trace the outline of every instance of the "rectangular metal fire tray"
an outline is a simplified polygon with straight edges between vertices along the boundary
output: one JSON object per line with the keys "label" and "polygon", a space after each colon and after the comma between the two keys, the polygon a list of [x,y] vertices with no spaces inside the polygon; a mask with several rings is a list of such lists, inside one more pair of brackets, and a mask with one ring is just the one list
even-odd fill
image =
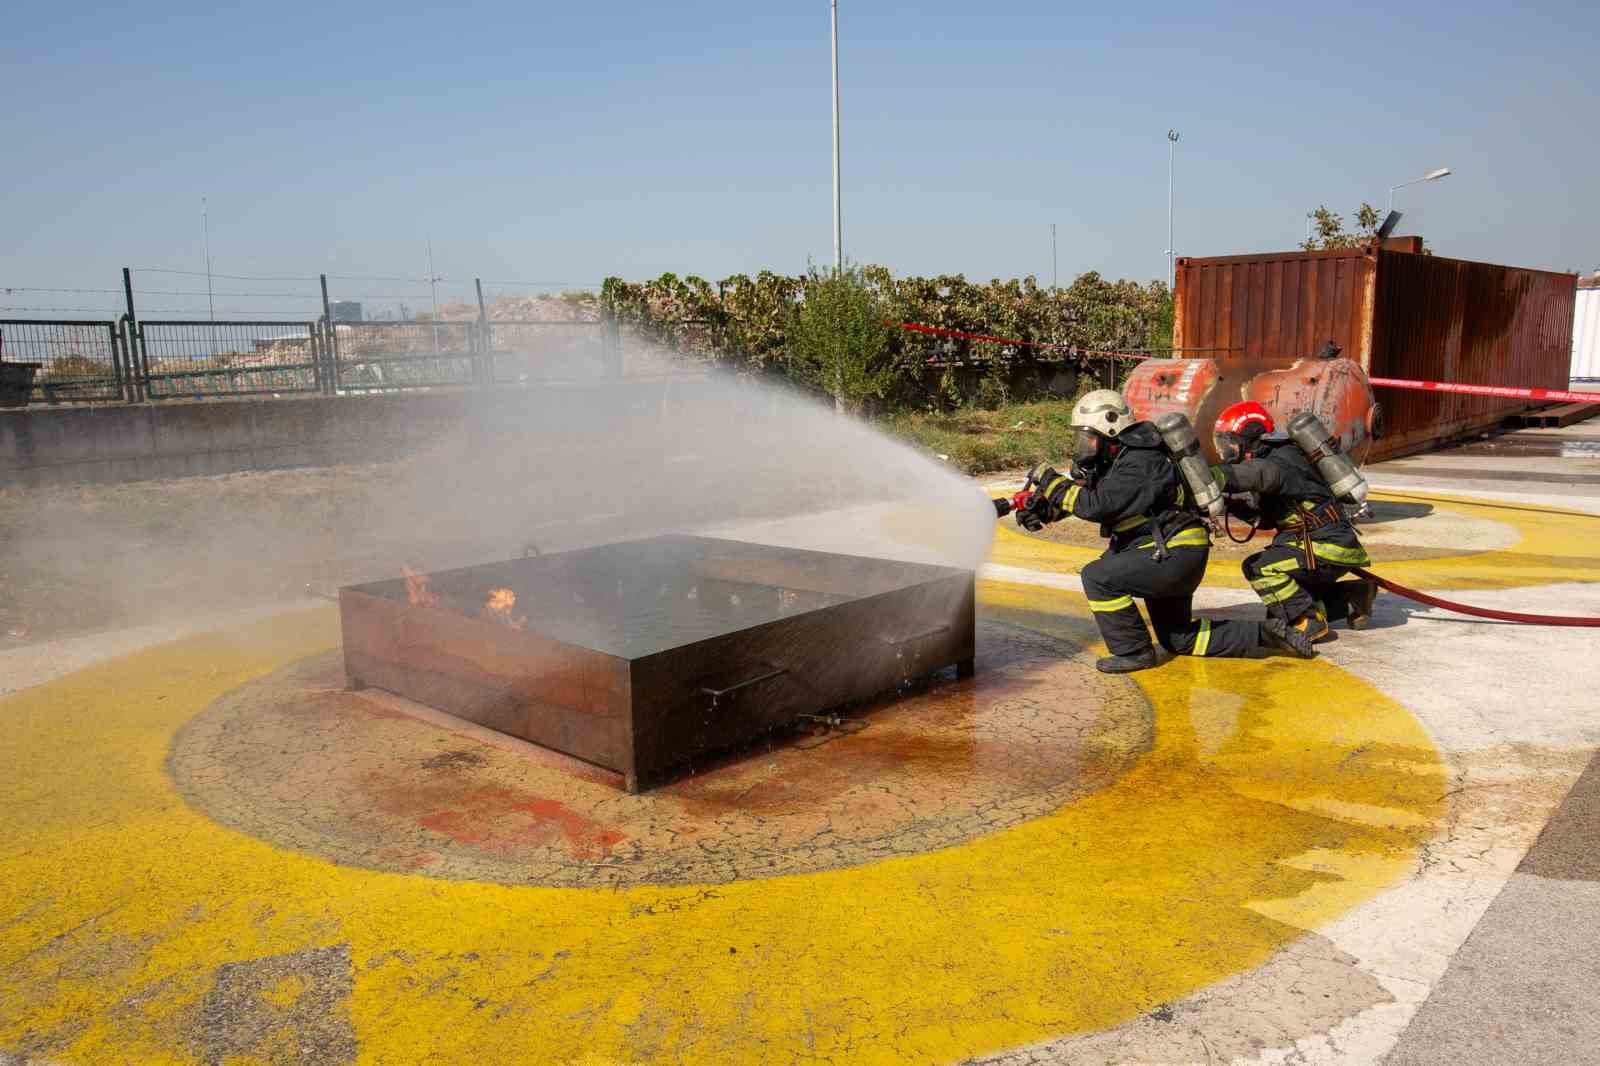
{"label": "rectangular metal fire tray", "polygon": [[[669,536],[427,574],[433,605],[412,604],[405,577],[348,587],[339,592],[346,670],[352,687],[373,686],[617,772],[630,793],[662,784],[709,753],[732,749],[797,717],[882,693],[949,665],[969,675],[974,655],[974,573],[969,570],[689,536]],[[485,608],[495,590],[511,590],[516,606],[498,613]]]}

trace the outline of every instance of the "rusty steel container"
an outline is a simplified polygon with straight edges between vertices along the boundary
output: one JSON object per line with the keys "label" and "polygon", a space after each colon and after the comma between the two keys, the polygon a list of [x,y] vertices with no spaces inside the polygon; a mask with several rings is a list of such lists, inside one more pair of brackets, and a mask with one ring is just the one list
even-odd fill
{"label": "rusty steel container", "polygon": [[[1368,376],[1524,387],[1564,388],[1568,374],[1576,279],[1574,275],[1450,259],[1370,245],[1362,248],[1176,260],[1174,343],[1178,348],[1213,352],[1222,385],[1289,368],[1333,340]],[[1494,426],[1534,405],[1524,401],[1384,389],[1377,390],[1384,430],[1367,458],[1378,459],[1420,450],[1430,444]]]}

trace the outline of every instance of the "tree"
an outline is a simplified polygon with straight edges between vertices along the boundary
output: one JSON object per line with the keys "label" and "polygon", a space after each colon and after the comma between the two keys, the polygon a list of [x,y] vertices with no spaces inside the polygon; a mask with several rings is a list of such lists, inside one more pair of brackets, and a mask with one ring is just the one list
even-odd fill
{"label": "tree", "polygon": [[838,409],[859,410],[867,400],[882,398],[893,380],[894,371],[882,297],[868,282],[860,268],[852,265],[842,270],[811,268],[805,280],[803,298],[793,310],[785,334],[787,353],[793,372],[805,381],[833,395]]}
{"label": "tree", "polygon": [[1357,247],[1372,241],[1382,220],[1377,209],[1364,201],[1356,214],[1357,232],[1345,232],[1343,218],[1321,205],[1308,216],[1314,221],[1314,235],[1300,244],[1300,248],[1308,251]]}

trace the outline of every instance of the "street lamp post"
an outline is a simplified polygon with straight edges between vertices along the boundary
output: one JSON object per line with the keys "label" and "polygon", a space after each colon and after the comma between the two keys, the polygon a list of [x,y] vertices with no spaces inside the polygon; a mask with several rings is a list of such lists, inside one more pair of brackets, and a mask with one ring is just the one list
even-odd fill
{"label": "street lamp post", "polygon": [[843,263],[840,200],[840,125],[837,0],[831,0],[832,97],[832,121],[833,155],[832,180],[833,194],[833,240],[835,270],[842,273]]}
{"label": "street lamp post", "polygon": [[1169,262],[1169,289],[1175,288],[1175,262],[1173,220],[1174,212],[1174,168],[1175,146],[1179,138],[1179,132],[1170,128],[1167,132],[1167,139],[1169,143],[1169,161],[1168,246],[1166,251]]}
{"label": "street lamp post", "polygon": [[1388,212],[1392,212],[1394,208],[1394,193],[1399,188],[1420,183],[1438,180],[1450,175],[1452,171],[1447,167],[1441,167],[1430,172],[1424,176],[1391,186],[1389,191]]}

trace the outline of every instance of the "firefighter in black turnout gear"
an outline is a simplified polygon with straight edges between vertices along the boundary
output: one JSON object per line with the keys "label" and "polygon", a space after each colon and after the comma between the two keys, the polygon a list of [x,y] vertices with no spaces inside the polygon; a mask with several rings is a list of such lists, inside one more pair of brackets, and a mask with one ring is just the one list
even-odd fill
{"label": "firefighter in black turnout gear", "polygon": [[1159,642],[1171,653],[1201,656],[1246,656],[1259,647],[1282,648],[1307,659],[1315,654],[1307,641],[1274,617],[1262,623],[1195,618],[1191,611],[1193,594],[1203,579],[1211,537],[1198,515],[1186,506],[1188,494],[1156,428],[1147,421],[1135,421],[1126,400],[1114,390],[1097,390],[1080,399],[1073,410],[1074,448],[1071,469],[1065,476],[1044,463],[1029,472],[1029,486],[1036,490],[1029,504],[1016,512],[1019,525],[1033,531],[1069,515],[1099,523],[1101,535],[1110,539],[1104,554],[1081,570],[1083,589],[1110,654],[1095,664],[1102,672],[1123,673],[1154,667],[1158,660],[1148,629],[1134,601],[1143,598]]}
{"label": "firefighter in black turnout gear", "polygon": [[1244,559],[1242,572],[1267,607],[1269,616],[1277,616],[1312,643],[1328,637],[1330,621],[1344,620],[1351,629],[1363,629],[1371,619],[1377,584],[1367,579],[1339,580],[1353,568],[1370,566],[1372,562],[1328,482],[1313,461],[1293,439],[1276,433],[1272,417],[1260,404],[1248,401],[1226,407],[1215,424],[1215,445],[1223,464],[1214,469],[1219,486],[1230,495],[1230,512],[1277,531],[1271,546]]}

